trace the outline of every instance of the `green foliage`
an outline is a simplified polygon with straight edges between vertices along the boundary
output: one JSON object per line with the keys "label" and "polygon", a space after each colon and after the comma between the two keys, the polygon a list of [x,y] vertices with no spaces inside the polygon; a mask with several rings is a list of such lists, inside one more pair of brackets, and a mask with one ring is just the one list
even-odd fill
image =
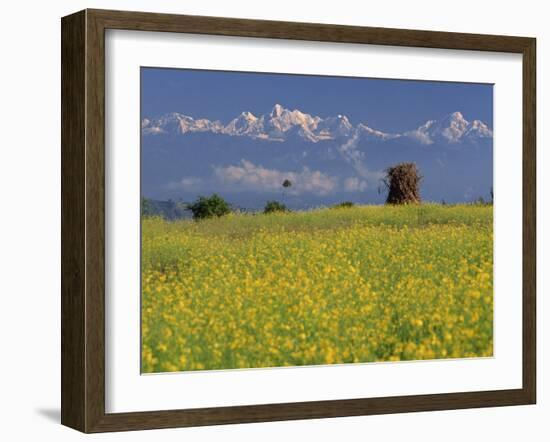
{"label": "green foliage", "polygon": [[265,207],[264,209],[264,213],[283,212],[285,212],[289,211],[287,207],[283,204],[277,201],[273,200],[267,202]]}
{"label": "green foliage", "polygon": [[174,201],[170,199],[166,200],[156,200],[143,197],[141,199],[141,215],[143,218],[158,217],[168,220],[180,219],[186,217],[188,209],[186,203],[179,201]]}
{"label": "green foliage", "polygon": [[144,217],[153,216],[155,215],[155,211],[153,205],[150,200],[142,196],[141,201],[141,215]]}
{"label": "green foliage", "polygon": [[192,211],[193,217],[196,220],[223,216],[229,214],[231,211],[229,204],[221,197],[215,193],[208,197],[201,196],[193,203],[188,206],[188,209]]}
{"label": "green foliage", "polygon": [[355,205],[353,202],[349,201],[344,201],[333,206],[333,208],[337,209],[342,208],[351,208],[355,206]]}

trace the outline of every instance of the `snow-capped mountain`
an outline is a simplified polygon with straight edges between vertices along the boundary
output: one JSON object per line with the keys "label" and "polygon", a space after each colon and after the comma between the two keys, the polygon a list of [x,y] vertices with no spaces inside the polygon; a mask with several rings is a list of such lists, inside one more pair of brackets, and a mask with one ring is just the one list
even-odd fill
{"label": "snow-capped mountain", "polygon": [[263,118],[259,119],[250,112],[242,112],[238,117],[234,119],[226,126],[222,130],[223,134],[234,135],[247,135],[253,137],[257,137],[261,138],[263,131]]}
{"label": "snow-capped mountain", "polygon": [[468,140],[473,141],[486,138],[492,138],[492,132],[486,124],[479,120],[467,121],[460,112],[455,112],[439,120],[429,120],[417,128],[401,133],[387,133],[370,127],[365,123],[359,123],[355,127],[345,115],[340,115],[323,118],[305,113],[299,110],[289,110],[276,103],[270,113],[259,116],[245,111],[224,126],[220,121],[211,121],[204,118],[198,119],[178,113],[170,113],[156,119],[142,119],[142,135],[181,134],[200,132],[208,132],[233,136],[245,136],[253,138],[274,141],[285,141],[288,137],[296,135],[309,142],[316,143],[322,141],[359,137],[379,141],[393,140],[399,138],[416,141],[420,144],[427,145],[442,142],[454,144]]}
{"label": "snow-capped mountain", "polygon": [[346,200],[367,203],[382,203],[385,196],[378,191],[385,169],[399,162],[414,161],[424,177],[421,190],[422,198],[433,201],[462,202],[481,196],[487,197],[492,186],[493,132],[484,122],[477,120],[469,121],[459,112],[425,122],[418,127],[398,133],[390,133],[374,128],[363,122],[354,123],[345,115],[322,117],[309,114],[297,109],[291,110],[277,104],[270,111],[258,116],[245,110],[227,123],[172,112],[155,119],[147,117],[142,120],[141,158],[143,195],[159,199],[180,198],[192,200],[198,195],[220,192],[229,200],[247,207],[262,207],[267,199],[276,197],[285,178],[294,183],[288,196],[295,207],[308,207]]}
{"label": "snow-capped mountain", "polygon": [[190,132],[206,132],[219,133],[223,131],[224,127],[221,122],[217,121],[213,122],[207,119],[197,119],[175,112],[165,115],[155,120],[151,120],[147,118],[143,119],[141,124],[142,130],[142,134],[147,135],[156,134],[175,133],[184,134]]}
{"label": "snow-capped mountain", "polygon": [[415,130],[406,132],[405,135],[418,141],[423,144],[432,144],[438,141],[444,141],[450,143],[457,143],[466,139],[473,140],[487,138],[492,138],[493,134],[486,124],[479,120],[475,120],[470,122],[465,119],[461,112],[455,112],[438,121],[434,120],[430,120]]}

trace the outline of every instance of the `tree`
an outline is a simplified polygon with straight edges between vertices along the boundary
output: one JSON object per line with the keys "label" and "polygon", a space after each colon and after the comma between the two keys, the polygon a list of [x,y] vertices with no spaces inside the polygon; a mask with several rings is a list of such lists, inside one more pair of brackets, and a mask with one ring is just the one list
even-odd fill
{"label": "tree", "polygon": [[200,196],[196,201],[188,206],[188,208],[192,213],[195,220],[210,218],[215,217],[220,217],[229,214],[231,211],[229,204],[221,197],[215,193],[208,197]]}
{"label": "tree", "polygon": [[277,212],[287,212],[288,210],[286,206],[278,201],[273,200],[267,202],[265,208],[264,207],[264,212],[265,214]]}
{"label": "tree", "polygon": [[283,190],[283,200],[285,195],[285,190],[293,185],[290,180],[286,179],[285,179],[282,184]]}

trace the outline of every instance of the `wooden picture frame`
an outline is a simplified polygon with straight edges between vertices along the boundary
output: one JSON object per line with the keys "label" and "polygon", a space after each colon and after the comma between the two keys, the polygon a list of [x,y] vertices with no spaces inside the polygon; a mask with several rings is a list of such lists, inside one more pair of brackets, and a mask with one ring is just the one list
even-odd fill
{"label": "wooden picture frame", "polygon": [[[536,42],[534,38],[316,24],[98,10],[86,10],[62,18],[62,369],[62,424],[84,432],[99,432],[348,416],[529,404],[534,404],[536,399],[536,148]],[[523,386],[519,389],[307,402],[109,414],[105,412],[105,158],[105,29],[152,31],[297,40],[516,53],[523,57],[523,186]]]}

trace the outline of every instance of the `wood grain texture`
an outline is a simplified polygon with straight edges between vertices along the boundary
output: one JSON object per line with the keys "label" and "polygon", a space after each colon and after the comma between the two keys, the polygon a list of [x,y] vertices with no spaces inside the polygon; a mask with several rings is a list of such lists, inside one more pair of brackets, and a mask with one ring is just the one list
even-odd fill
{"label": "wood grain texture", "polygon": [[87,106],[86,119],[86,187],[85,191],[86,203],[86,316],[87,325],[85,337],[87,346],[86,373],[87,400],[86,409],[86,431],[91,431],[105,415],[105,264],[105,69],[104,28],[99,20],[94,19],[92,14],[86,10],[86,43],[85,48],[87,68],[86,73],[86,102]]}
{"label": "wood grain texture", "polygon": [[274,421],[327,418],[367,415],[458,409],[530,404],[522,389],[510,390],[424,395],[390,397],[363,399],[323,401],[228,407],[181,410],[158,411],[131,413],[107,414],[91,432],[99,432],[141,430],[155,428],[166,428]]}
{"label": "wood grain texture", "polygon": [[84,374],[86,353],[85,340],[85,261],[86,257],[85,244],[85,200],[84,195],[85,161],[84,155],[85,145],[85,58],[82,50],[85,39],[85,12],[80,12],[62,19],[62,97],[61,135],[62,145],[61,168],[61,212],[62,252],[61,275],[62,282],[61,311],[62,328],[61,339],[61,373],[62,379],[61,404],[61,423],[82,430],[85,426],[85,409],[86,403]]}
{"label": "wood grain texture", "polygon": [[260,20],[150,13],[120,11],[88,10],[96,19],[101,21],[106,29],[119,29],[233,36],[282,39],[383,45],[484,51],[514,52],[521,53],[530,39],[522,37],[429,31],[368,27]]}
{"label": "wood grain texture", "polygon": [[531,39],[524,49],[523,54],[523,388],[530,399],[531,404],[536,402],[536,39]]}
{"label": "wood grain texture", "polygon": [[[62,423],[84,432],[98,432],[315,418],[529,404],[536,401],[536,325],[535,321],[536,259],[536,159],[535,155],[536,121],[535,81],[536,77],[536,44],[532,38],[298,23],[97,10],[86,10],[64,18],[62,26]],[[105,122],[105,29],[118,29],[316,41],[521,53],[523,57],[523,385],[521,389],[293,403],[111,414],[105,414]]]}

